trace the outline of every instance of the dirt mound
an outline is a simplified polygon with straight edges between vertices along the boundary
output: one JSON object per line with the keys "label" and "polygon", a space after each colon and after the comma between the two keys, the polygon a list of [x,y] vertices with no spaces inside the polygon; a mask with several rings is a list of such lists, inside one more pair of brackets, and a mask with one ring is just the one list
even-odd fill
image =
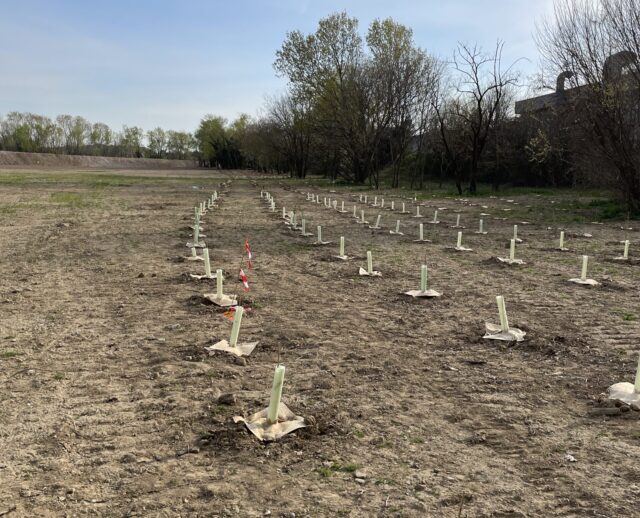
{"label": "dirt mound", "polygon": [[198,167],[198,162],[193,160],[180,160],[137,158],[90,156],[78,155],[67,155],[48,153],[35,153],[0,151],[0,167],[10,166],[15,167],[48,167],[72,167],[118,169],[192,169]]}

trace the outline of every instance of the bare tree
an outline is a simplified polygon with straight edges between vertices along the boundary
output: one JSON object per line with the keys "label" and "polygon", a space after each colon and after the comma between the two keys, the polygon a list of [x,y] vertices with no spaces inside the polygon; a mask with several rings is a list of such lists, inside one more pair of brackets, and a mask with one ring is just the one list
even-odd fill
{"label": "bare tree", "polygon": [[[469,176],[469,192],[473,194],[477,193],[477,177],[480,161],[491,133],[501,112],[508,90],[517,84],[519,75],[514,69],[515,62],[503,70],[502,63],[503,41],[498,41],[492,54],[484,53],[480,47],[460,43],[454,53],[451,65],[451,89],[443,91],[436,109],[443,146],[448,160],[456,178],[456,183],[459,193],[462,194],[461,181],[461,158],[466,152]],[[452,141],[456,133],[455,129],[462,131],[463,139],[457,139],[465,144],[466,150],[460,150]]]}
{"label": "bare tree", "polygon": [[600,184],[604,181],[619,189],[632,211],[640,211],[640,65],[637,58],[640,53],[640,0],[556,0],[553,18],[544,21],[538,28],[536,40],[543,56],[545,69],[549,73],[558,74],[569,83],[570,88],[562,91],[563,101],[556,114],[570,127],[575,159],[583,173],[596,167],[595,175]]}

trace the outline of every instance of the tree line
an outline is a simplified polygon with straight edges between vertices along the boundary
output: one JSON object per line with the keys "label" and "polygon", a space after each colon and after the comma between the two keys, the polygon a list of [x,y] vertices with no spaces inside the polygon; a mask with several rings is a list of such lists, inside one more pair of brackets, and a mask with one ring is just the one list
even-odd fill
{"label": "tree line", "polygon": [[100,122],[92,123],[80,116],[60,115],[54,119],[33,113],[11,112],[0,118],[0,150],[59,154],[149,158],[196,159],[198,146],[194,136],[188,132],[165,130],[159,127],[145,132],[142,128],[135,126],[123,126],[121,131],[115,131],[106,124]]}
{"label": "tree line", "polygon": [[[412,29],[390,19],[373,21],[362,36],[356,19],[341,11],[320,20],[314,33],[289,32],[275,57],[274,72],[288,80],[286,91],[267,100],[263,114],[244,125],[238,141],[245,165],[302,178],[314,173],[344,183],[422,188],[426,181],[454,182],[460,194],[477,192],[479,181],[498,189],[500,185],[553,186],[595,185],[618,189],[634,212],[640,209],[640,0],[555,0],[554,15],[539,25],[535,38],[542,57],[540,72],[526,84],[518,70],[520,62],[506,63],[503,58],[504,41],[487,50],[473,44],[459,43],[448,60],[440,59],[414,44]],[[551,92],[550,99],[543,98],[542,108],[515,115],[514,101]]]}
{"label": "tree line", "polygon": [[103,122],[92,123],[81,116],[59,115],[54,119],[41,115],[25,112],[11,112],[0,118],[0,150],[42,153],[147,158],[186,159],[198,160],[201,166],[230,169],[256,166],[247,153],[241,151],[251,119],[248,115],[242,114],[231,123],[221,116],[207,115],[203,117],[194,133],[156,128],[145,132],[141,127],[124,125],[120,131],[115,131]]}
{"label": "tree line", "polygon": [[315,33],[290,32],[277,52],[274,66],[275,72],[289,81],[286,92],[269,100],[265,108],[265,115],[247,126],[245,151],[260,168],[284,172],[303,179],[308,174],[323,174],[334,180],[377,187],[384,181],[393,187],[406,186],[420,190],[427,180],[454,181],[460,193],[476,193],[479,180],[490,180],[496,186],[506,181],[505,171],[510,170],[516,177],[527,178],[530,167],[525,157],[519,163],[513,151],[521,144],[508,126],[513,123],[512,102],[517,92],[519,75],[513,65],[505,66],[502,61],[503,42],[499,41],[489,53],[472,44],[458,44],[449,62],[437,58],[415,44],[411,29],[390,19],[372,21],[363,38],[358,31],[358,20],[342,12],[321,19]]}
{"label": "tree line", "polygon": [[[350,184],[421,189],[429,182],[453,182],[459,194],[476,194],[479,182],[492,185],[559,186],[590,185],[616,189],[632,211],[640,212],[640,0],[554,0],[554,15],[540,23],[534,38],[542,56],[540,72],[526,84],[518,69],[520,62],[506,63],[503,59],[504,42],[498,41],[490,50],[471,43],[458,43],[449,59],[442,59],[415,44],[412,29],[391,19],[374,20],[362,35],[357,19],[342,11],[320,19],[315,32],[290,31],[275,54],[274,72],[288,81],[285,91],[267,99],[261,115],[252,118],[244,114],[232,121],[213,115],[203,116],[194,134],[156,129],[145,132],[141,128],[124,126],[118,133],[102,123],[90,123],[81,117],[61,115],[54,120],[30,113],[9,113],[0,120],[0,148],[11,150],[198,159],[203,167],[250,168],[303,178],[311,174]],[[516,114],[513,103],[517,105],[528,107]]]}

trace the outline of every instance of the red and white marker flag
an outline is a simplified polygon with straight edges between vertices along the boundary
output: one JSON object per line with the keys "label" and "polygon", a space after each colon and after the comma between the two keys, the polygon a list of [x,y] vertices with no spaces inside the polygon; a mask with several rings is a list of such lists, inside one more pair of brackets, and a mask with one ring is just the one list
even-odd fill
{"label": "red and white marker flag", "polygon": [[243,285],[243,289],[248,292],[250,290],[248,282],[248,279],[242,268],[240,268],[239,275],[241,282],[242,280]]}
{"label": "red and white marker flag", "polygon": [[248,240],[247,241],[246,239],[244,248],[247,253],[248,259],[248,267],[251,271],[253,269],[252,258],[252,254],[251,249],[249,245]]}

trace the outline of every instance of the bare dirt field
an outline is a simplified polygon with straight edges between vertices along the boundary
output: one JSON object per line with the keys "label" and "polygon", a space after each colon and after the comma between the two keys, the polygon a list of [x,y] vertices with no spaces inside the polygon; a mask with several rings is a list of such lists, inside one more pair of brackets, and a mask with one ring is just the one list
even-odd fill
{"label": "bare dirt field", "polygon": [[[468,201],[422,195],[422,220],[356,203],[372,221],[380,211],[384,230],[372,231],[351,218],[354,199],[349,192],[308,187],[244,172],[178,171],[26,171],[0,170],[0,305],[0,378],[0,516],[436,516],[440,517],[637,516],[640,493],[640,433],[637,411],[611,416],[599,414],[598,395],[614,382],[633,381],[638,356],[640,265],[612,261],[622,250],[621,240],[631,239],[631,257],[640,257],[639,222],[594,224],[588,205],[571,205],[564,195],[472,198]],[[189,281],[187,273],[202,273],[202,263],[184,261],[194,206],[233,177],[222,203],[202,219],[213,267],[226,270],[226,291],[238,293],[253,310],[244,317],[241,337],[260,342],[247,361],[220,354],[209,356],[204,347],[229,336],[230,321],[201,295],[215,290],[215,281]],[[287,367],[283,401],[310,425],[274,443],[261,443],[231,417],[250,414],[267,406],[274,367],[279,358]],[[504,294],[511,324],[527,331],[526,341],[514,345],[482,339],[485,322],[498,322],[495,295]],[[331,245],[319,247],[282,224],[281,206],[303,213],[311,232],[319,223]],[[418,287],[421,262],[429,264],[430,286],[444,294],[440,299],[415,301],[400,294]],[[256,260],[246,296],[236,278],[245,239],[250,243]],[[491,259],[506,254],[513,223],[519,224],[518,256],[528,264],[508,268]],[[602,284],[590,290],[566,281],[579,275],[582,253],[591,256],[590,275]],[[305,200],[306,190],[346,203],[347,215]],[[369,248],[382,278],[358,277]],[[454,252],[456,211],[460,211],[467,253]],[[273,193],[279,209],[271,214],[260,199],[261,187]],[[333,261],[341,234],[353,261]],[[566,228],[568,252],[555,251],[560,227]],[[420,221],[431,243],[414,243]],[[414,214],[415,206],[397,193],[384,201],[404,202]],[[474,234],[483,211],[487,235]],[[388,233],[400,218],[405,237]],[[438,208],[440,225],[427,224]]]}

